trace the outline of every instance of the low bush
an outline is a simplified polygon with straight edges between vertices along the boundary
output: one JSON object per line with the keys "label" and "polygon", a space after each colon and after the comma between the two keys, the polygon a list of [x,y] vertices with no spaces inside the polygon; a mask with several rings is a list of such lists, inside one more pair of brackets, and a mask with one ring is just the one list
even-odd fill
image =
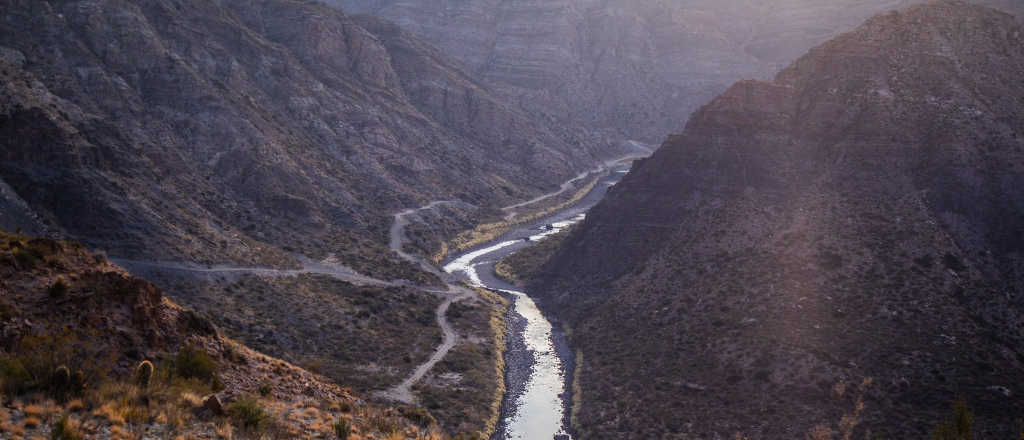
{"label": "low bush", "polygon": [[177,354],[172,360],[175,375],[188,379],[196,379],[208,384],[215,391],[221,390],[224,386],[219,375],[220,366],[216,361],[204,348],[188,343],[181,348]]}
{"label": "low bush", "polygon": [[347,419],[339,418],[332,423],[332,429],[337,438],[341,440],[346,440],[350,437],[351,429],[350,424]]}
{"label": "low bush", "polygon": [[48,294],[50,298],[58,298],[64,296],[69,291],[69,286],[62,276],[58,276],[55,281],[48,290]]}
{"label": "low bush", "polygon": [[231,418],[240,429],[253,434],[264,434],[274,429],[277,423],[273,413],[264,407],[257,399],[250,397],[244,397],[228,405],[228,413]]}
{"label": "low bush", "polygon": [[52,440],[80,440],[84,439],[84,435],[76,423],[68,418],[67,414],[61,416],[51,430],[49,438]]}

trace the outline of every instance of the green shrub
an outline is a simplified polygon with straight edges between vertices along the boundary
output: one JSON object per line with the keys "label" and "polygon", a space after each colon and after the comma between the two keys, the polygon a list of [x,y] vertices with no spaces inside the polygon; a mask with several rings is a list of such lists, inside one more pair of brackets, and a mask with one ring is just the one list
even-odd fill
{"label": "green shrub", "polygon": [[84,436],[80,429],[69,419],[68,415],[63,414],[51,430],[49,438],[52,440],[82,440]]}
{"label": "green shrub", "polygon": [[257,390],[259,395],[265,398],[270,397],[273,393],[273,387],[268,381],[262,381],[258,386]]}
{"label": "green shrub", "polygon": [[106,350],[96,346],[90,341],[98,336],[92,331],[83,337],[65,327],[58,329],[49,328],[46,332],[36,335],[26,335],[19,344],[19,354],[15,361],[21,365],[29,378],[20,385],[21,391],[34,390],[48,391],[61,398],[73,395],[78,395],[91,384],[104,378],[116,359]]}
{"label": "green shrub", "polygon": [[969,409],[965,398],[961,395],[952,405],[953,414],[951,419],[948,419],[940,423],[936,428],[933,434],[933,440],[973,440],[974,436],[974,413]]}
{"label": "green shrub", "polygon": [[425,409],[408,407],[410,408],[403,408],[399,411],[405,418],[421,427],[428,427],[436,423],[435,418]]}
{"label": "green shrub", "polygon": [[198,313],[188,309],[184,314],[187,323],[188,329],[202,336],[211,336],[216,334],[216,327],[210,318],[205,314]]}
{"label": "green shrub", "polygon": [[6,323],[16,317],[16,312],[13,307],[9,304],[5,302],[0,301],[0,324]]}
{"label": "green shrub", "polygon": [[68,284],[62,276],[58,276],[55,281],[48,290],[48,295],[52,298],[58,298],[63,296],[68,293],[69,288]]}
{"label": "green shrub", "polygon": [[238,427],[248,432],[260,434],[265,433],[276,427],[276,421],[272,412],[268,410],[257,400],[251,397],[244,397],[228,405],[228,413]]}
{"label": "green shrub", "polygon": [[36,268],[40,256],[37,250],[33,249],[17,248],[12,252],[21,269],[32,269]]}
{"label": "green shrub", "polygon": [[219,373],[220,366],[216,361],[204,348],[188,343],[182,347],[172,361],[174,368],[174,373],[179,377],[190,379],[196,379],[208,384],[216,391],[223,389],[224,385],[220,378]]}
{"label": "green shrub", "polygon": [[339,418],[331,424],[334,434],[341,440],[346,440],[349,438],[351,429],[350,425],[347,419]]}

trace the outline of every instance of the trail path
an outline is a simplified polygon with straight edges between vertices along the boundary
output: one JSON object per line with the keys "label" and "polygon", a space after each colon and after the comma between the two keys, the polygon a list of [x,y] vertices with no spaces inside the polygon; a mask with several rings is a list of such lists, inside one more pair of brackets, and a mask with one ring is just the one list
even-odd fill
{"label": "trail path", "polygon": [[434,201],[420,208],[409,209],[394,215],[395,220],[390,230],[390,249],[408,261],[418,264],[426,271],[442,278],[447,283],[447,290],[424,290],[446,298],[436,311],[437,321],[443,332],[443,340],[429,359],[415,369],[413,373],[397,386],[386,391],[386,395],[392,399],[407,403],[415,403],[415,397],[412,391],[412,386],[419,381],[457,344],[459,337],[446,317],[446,312],[452,303],[479,296],[476,292],[461,285],[453,283],[454,277],[442,272],[425,260],[406,253],[401,247],[410,241],[404,230],[410,222],[406,218],[413,214],[430,209],[443,204],[458,203],[454,201]]}
{"label": "trail path", "polygon": [[428,292],[447,296],[447,298],[437,309],[436,316],[443,333],[443,342],[436,350],[434,354],[399,385],[386,391],[387,397],[406,403],[415,403],[415,397],[412,391],[412,386],[423,378],[434,366],[438,362],[444,358],[451,349],[455,347],[460,338],[446,317],[446,312],[452,303],[475,297],[477,293],[465,287],[449,285],[450,291],[444,291],[437,290]]}
{"label": "trail path", "polygon": [[113,258],[109,259],[116,264],[129,269],[145,269],[157,271],[180,272],[203,275],[210,277],[229,277],[233,279],[241,275],[249,274],[270,277],[285,277],[303,274],[317,274],[330,276],[339,279],[361,286],[373,285],[378,286],[395,286],[399,283],[377,279],[360,274],[349,268],[312,260],[304,257],[297,257],[303,265],[302,269],[276,269],[253,267],[243,267],[231,265],[215,265],[209,266],[192,263],[166,262],[155,262]]}
{"label": "trail path", "polygon": [[453,204],[457,201],[434,201],[420,208],[409,209],[395,214],[393,224],[390,230],[390,249],[401,257],[406,260],[420,265],[422,269],[429,273],[440,276],[444,278],[443,274],[435,267],[424,260],[404,252],[403,245],[410,241],[405,233],[405,229],[409,223],[406,217],[412,214],[431,209],[442,204]]}

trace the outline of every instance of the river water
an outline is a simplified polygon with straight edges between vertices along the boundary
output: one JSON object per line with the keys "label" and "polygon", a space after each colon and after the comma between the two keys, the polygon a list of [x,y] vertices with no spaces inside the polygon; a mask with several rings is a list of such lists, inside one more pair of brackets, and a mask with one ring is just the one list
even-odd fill
{"label": "river water", "polygon": [[500,291],[513,300],[513,307],[506,353],[506,385],[508,392],[502,405],[498,427],[492,439],[550,440],[558,434],[569,435],[568,418],[571,402],[570,384],[574,361],[562,328],[553,325],[540,311],[533,299],[512,285],[497,278],[493,272],[493,267],[498,261],[583,219],[586,212],[604,196],[608,188],[619,180],[629,169],[628,165],[612,169],[580,202],[564,210],[508,232],[480,248],[455,256],[444,265],[444,271],[458,276],[474,285]]}

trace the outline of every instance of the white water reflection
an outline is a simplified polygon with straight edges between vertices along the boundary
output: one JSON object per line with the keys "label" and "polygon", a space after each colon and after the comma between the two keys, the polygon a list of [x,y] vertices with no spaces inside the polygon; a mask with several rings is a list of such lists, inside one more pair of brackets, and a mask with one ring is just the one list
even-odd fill
{"label": "white water reflection", "polygon": [[[532,299],[522,292],[499,289],[515,297],[514,310],[526,319],[524,334],[525,342],[534,359],[533,369],[523,392],[514,406],[515,411],[505,419],[506,439],[550,440],[557,434],[566,434],[562,429],[562,421],[565,415],[561,394],[566,391],[563,366],[552,341],[552,325],[541,313]],[[486,256],[520,242],[520,240],[509,240],[471,252],[456,259],[444,267],[445,272],[452,273],[462,272],[475,286],[494,288],[483,283],[476,271],[476,267],[489,261]],[[529,237],[532,242],[542,240],[566,227],[583,220],[586,215],[582,214],[569,220],[552,224],[550,229]]]}
{"label": "white water reflection", "polygon": [[532,352],[535,362],[524,392],[518,399],[515,412],[505,420],[508,439],[550,439],[556,434],[564,434],[561,428],[564,411],[560,396],[565,390],[564,373],[562,364],[555,350],[551,336],[552,327],[549,321],[543,317],[533,300],[521,292],[505,291],[515,296],[515,310],[527,320],[524,338],[528,349]]}

